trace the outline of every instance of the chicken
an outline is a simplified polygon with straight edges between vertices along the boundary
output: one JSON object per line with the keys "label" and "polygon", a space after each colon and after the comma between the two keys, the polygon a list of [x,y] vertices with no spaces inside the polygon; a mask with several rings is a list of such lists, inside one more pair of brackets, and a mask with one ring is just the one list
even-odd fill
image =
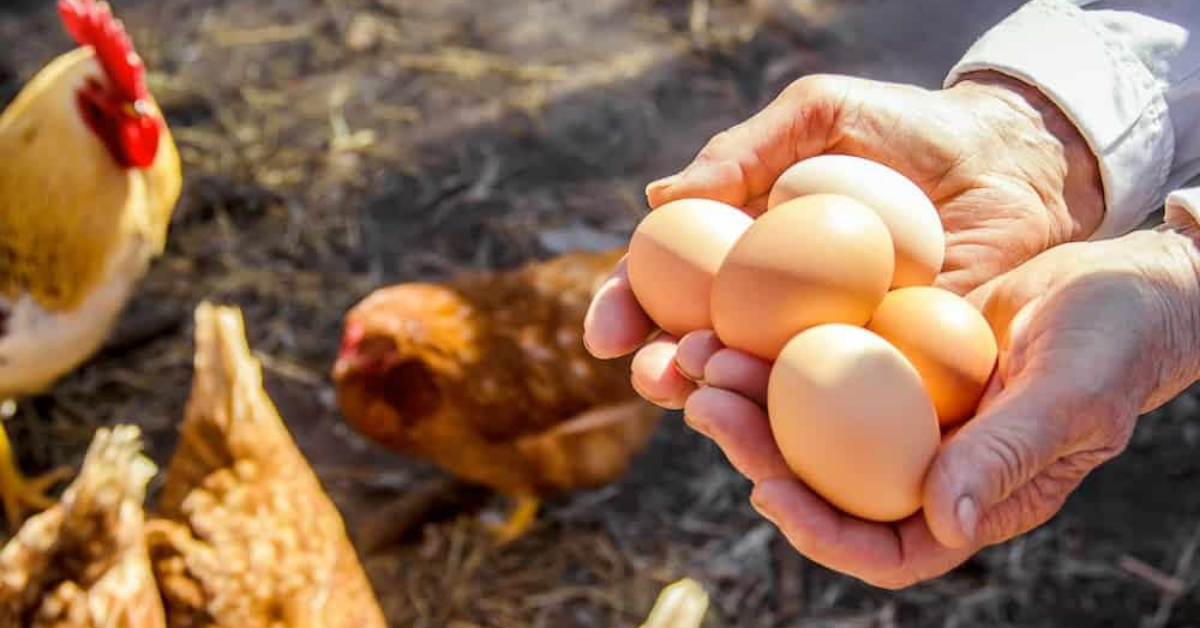
{"label": "chicken", "polygon": [[147,484],[156,472],[156,466],[141,453],[140,431],[135,426],[119,426],[111,430],[104,428],[97,431],[87,452],[81,472],[65,492],[61,502],[25,522],[18,533],[0,553],[0,626],[40,628],[165,628],[164,610],[151,570],[145,537],[143,503]]}
{"label": "chicken", "polygon": [[575,252],[503,272],[471,274],[446,284],[408,283],[376,290],[347,313],[341,347],[333,372],[338,401],[347,423],[369,438],[406,455],[432,461],[460,479],[493,488],[516,502],[506,522],[490,529],[502,544],[519,537],[535,521],[540,500],[553,493],[602,485],[620,477],[650,438],[662,412],[638,398],[630,383],[628,360],[599,361],[589,356],[582,344],[582,324],[592,294],[619,261],[623,249],[599,253]]}
{"label": "chicken", "polygon": [[[105,4],[87,0],[59,0],[60,16],[79,47],[55,59],[29,82],[0,117],[0,287],[0,401],[6,415],[14,413],[16,398],[41,393],[93,355],[102,345],[152,259],[163,251],[171,215],[181,191],[181,161],[164,119],[147,88],[143,66],[123,28]],[[44,508],[50,505],[44,491],[64,475],[63,469],[39,480],[27,480],[18,472],[6,434],[0,425],[0,497],[10,523],[17,525],[25,508]]]}
{"label": "chicken", "polygon": [[248,350],[241,314],[237,310],[203,303],[196,310],[194,379],[179,442],[169,464],[156,511],[162,518],[150,522],[148,536],[155,573],[164,598],[169,625],[174,628],[385,628],[382,612],[346,533],[343,520],[295,443],[262,385],[261,367]]}

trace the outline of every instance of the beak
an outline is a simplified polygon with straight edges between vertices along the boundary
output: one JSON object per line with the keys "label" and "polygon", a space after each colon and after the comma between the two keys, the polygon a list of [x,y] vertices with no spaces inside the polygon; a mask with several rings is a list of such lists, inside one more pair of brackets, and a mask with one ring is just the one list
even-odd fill
{"label": "beak", "polygon": [[360,321],[351,321],[347,324],[333,369],[334,380],[341,380],[353,373],[377,369],[388,361],[390,354],[394,353],[395,344],[383,336],[367,336],[365,327]]}
{"label": "beak", "polygon": [[336,360],[333,369],[333,376],[335,380],[341,380],[351,371],[361,366],[362,361],[360,348],[365,337],[365,326],[359,321],[349,320],[346,324]]}

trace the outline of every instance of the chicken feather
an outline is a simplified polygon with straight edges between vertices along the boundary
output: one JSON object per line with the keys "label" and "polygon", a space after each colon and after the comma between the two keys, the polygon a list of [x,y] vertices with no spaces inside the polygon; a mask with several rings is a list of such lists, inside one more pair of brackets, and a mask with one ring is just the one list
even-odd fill
{"label": "chicken feather", "polygon": [[347,535],[342,518],[293,440],[262,384],[262,370],[247,346],[242,317],[236,309],[203,303],[196,310],[196,347],[194,380],[177,448],[169,464],[158,507],[161,518],[150,523],[149,541],[171,628],[384,628],[384,618]]}
{"label": "chicken feather", "polygon": [[[43,393],[60,378],[81,365],[99,350],[155,257],[163,253],[171,216],[182,189],[181,160],[163,116],[145,85],[143,65],[124,29],[107,4],[88,0],[58,0],[65,27],[80,46],[54,59],[34,77],[0,115],[0,278],[0,415],[12,415],[18,398]],[[39,479],[25,479],[16,467],[6,433],[0,423],[0,501],[11,525],[18,524],[25,510],[45,508],[52,501],[43,493],[69,470],[61,469]]]}
{"label": "chicken feather", "polygon": [[105,279],[126,243],[137,240],[144,248],[143,257],[149,258],[162,252],[172,212],[181,190],[180,160],[166,127],[154,165],[148,169],[126,168],[114,160],[80,115],[74,93],[103,72],[91,47],[81,47],[54,60],[25,87],[0,118],[0,150],[6,155],[20,155],[20,159],[6,159],[0,170],[0,293],[12,303],[27,293],[44,310],[54,311],[76,309]]}
{"label": "chicken feather", "polygon": [[61,502],[27,521],[0,554],[0,626],[42,628],[164,628],[164,610],[151,572],[144,532],[143,502],[147,484],[156,472],[156,466],[141,453],[140,431],[134,425],[98,430],[87,452],[81,472],[65,492]]}
{"label": "chicken feather", "polygon": [[649,439],[662,413],[638,397],[629,380],[629,358],[601,362],[589,355],[582,343],[583,319],[594,292],[619,262],[624,249],[599,252],[574,252],[506,271],[472,273],[443,284],[407,283],[380,289],[367,296],[347,314],[341,352],[333,370],[339,402],[348,423],[370,438],[404,454],[434,462],[461,479],[494,488],[518,500],[518,522],[500,532],[504,541],[526,528],[537,499],[556,492],[597,486],[618,479]]}

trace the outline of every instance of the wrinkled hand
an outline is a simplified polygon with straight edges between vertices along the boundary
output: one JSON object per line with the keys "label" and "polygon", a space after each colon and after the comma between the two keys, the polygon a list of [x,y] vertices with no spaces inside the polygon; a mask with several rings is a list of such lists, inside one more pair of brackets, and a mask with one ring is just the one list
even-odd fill
{"label": "wrinkled hand", "polygon": [[[946,257],[937,285],[962,294],[1056,244],[1085,239],[1098,227],[1104,208],[1096,160],[1070,121],[1034,88],[996,73],[984,72],[943,91],[837,76],[813,76],[795,82],[758,115],[714,137],[684,172],[647,186],[647,198],[652,209],[679,198],[696,197],[725,201],[754,215],[763,211],[771,185],[785,169],[803,159],[823,153],[852,154],[888,165],[916,182],[935,203],[947,234]],[[594,300],[585,325],[585,340],[592,354],[611,359],[637,350],[656,330],[631,294],[623,262]],[[667,408],[679,408],[694,386],[671,368],[677,338],[659,336],[635,356],[633,382],[644,397]]]}
{"label": "wrinkled hand", "polygon": [[796,549],[821,564],[881,587],[900,588],[943,574],[983,547],[1010,539],[1048,521],[1090,471],[1124,450],[1138,416],[1177,395],[1200,376],[1200,260],[1194,228],[1179,231],[1168,228],[1134,233],[1118,240],[1068,244],[1048,251],[967,296],[981,308],[997,333],[1001,351],[997,372],[976,416],[945,441],[926,478],[923,511],[895,525],[869,523],[841,514],[806,487],[790,473],[771,435],[763,404],[769,365],[721,346],[708,331],[685,336],[679,346],[680,367],[701,375],[706,384],[686,400],[685,416],[694,428],[717,441],[734,466],[756,484],[751,499],[758,511],[778,526]]}

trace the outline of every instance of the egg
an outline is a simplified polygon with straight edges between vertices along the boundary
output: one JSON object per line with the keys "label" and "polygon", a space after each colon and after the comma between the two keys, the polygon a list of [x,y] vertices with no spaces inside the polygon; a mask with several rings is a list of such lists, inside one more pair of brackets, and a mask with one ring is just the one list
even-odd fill
{"label": "egg", "polygon": [[821,155],[800,161],[788,169],[775,181],[768,197],[768,210],[800,196],[828,193],[845,195],[855,199],[875,210],[889,229],[895,248],[895,269],[891,288],[931,284],[943,265],[945,252],[945,235],[937,210],[923,191],[908,178],[891,168],[874,161],[848,155]]}
{"label": "egg", "polygon": [[631,288],[639,304],[659,328],[677,337],[692,331],[712,328],[710,298],[714,275],[734,244],[753,222],[750,216],[735,207],[711,200],[699,199],[684,199],[665,204],[650,212],[639,224],[632,235],[627,256],[627,268]]}
{"label": "egg", "polygon": [[923,480],[942,439],[934,407],[915,368],[896,348],[876,334],[861,327],[839,324],[811,327],[788,342],[770,371],[767,401],[770,427],[784,459],[794,474],[826,501],[848,514],[871,521],[890,522],[906,518],[921,509]]}
{"label": "egg", "polygon": [[712,284],[711,317],[714,331],[725,345],[771,362],[793,336],[811,326],[828,323],[865,324],[885,295],[892,280],[894,258],[891,237],[879,216],[860,202],[841,195],[811,195],[789,201],[760,216],[735,243],[718,270]]}
{"label": "egg", "polygon": [[996,363],[998,349],[995,335],[983,314],[966,300],[948,291],[932,287],[907,287],[890,292],[884,299],[866,327],[884,338],[906,356],[920,374],[934,404],[941,424],[947,427],[960,423],[973,415],[988,384]]}

